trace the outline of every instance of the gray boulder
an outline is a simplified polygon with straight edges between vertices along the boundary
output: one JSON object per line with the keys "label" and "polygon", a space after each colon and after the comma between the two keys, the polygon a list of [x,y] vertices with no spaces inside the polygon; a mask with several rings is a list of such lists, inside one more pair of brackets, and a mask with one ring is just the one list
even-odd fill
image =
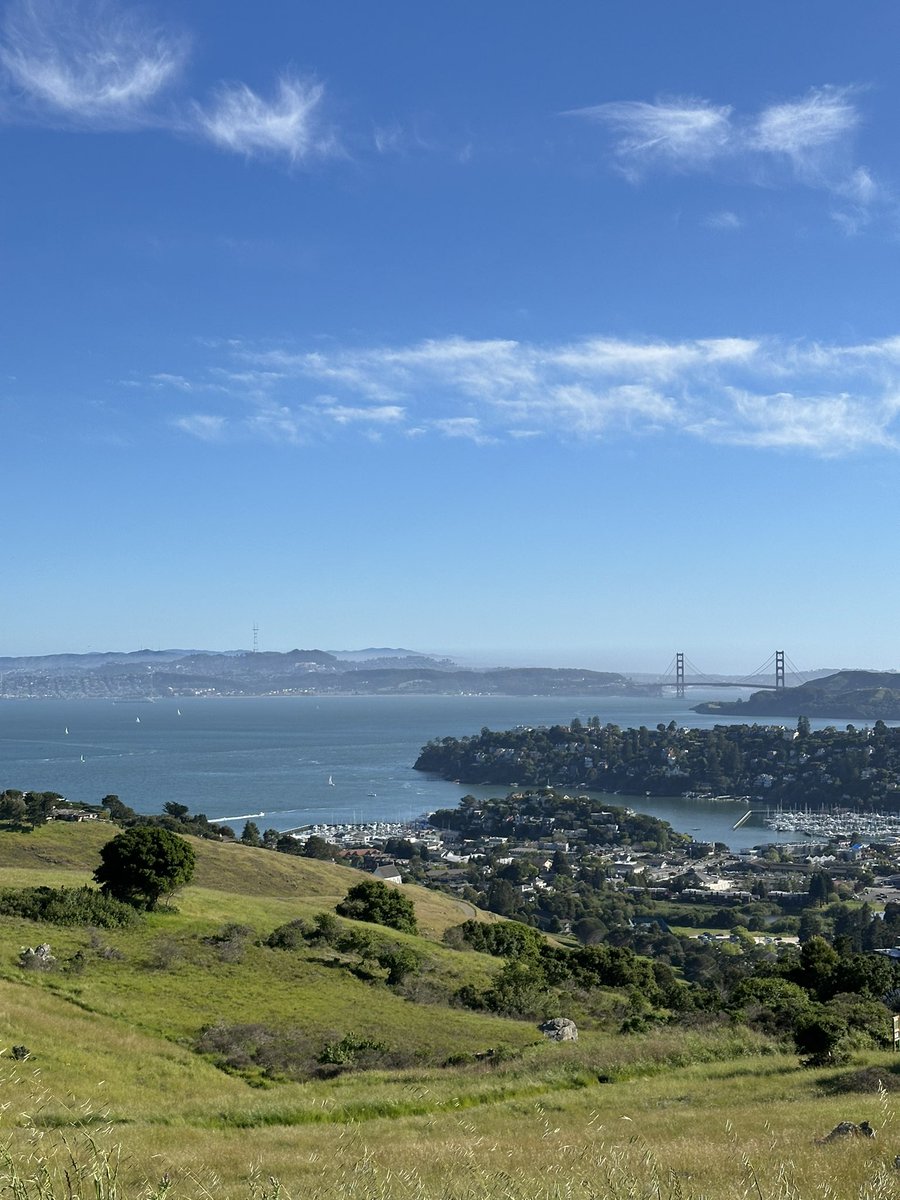
{"label": "gray boulder", "polygon": [[858,1124],[848,1121],[842,1121],[827,1135],[817,1140],[818,1144],[824,1144],[850,1137],[863,1137],[872,1138],[876,1137],[876,1132],[866,1120]]}
{"label": "gray boulder", "polygon": [[547,1039],[557,1041],[575,1041],[579,1038],[576,1023],[570,1019],[558,1017],[546,1021],[538,1027]]}

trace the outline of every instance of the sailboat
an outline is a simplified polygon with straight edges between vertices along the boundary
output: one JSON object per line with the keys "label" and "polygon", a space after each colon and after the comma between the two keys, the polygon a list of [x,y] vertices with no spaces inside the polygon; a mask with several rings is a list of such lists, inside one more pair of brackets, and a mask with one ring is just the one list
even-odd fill
{"label": "sailboat", "polygon": [[80,757],[80,762],[83,763],[85,762],[85,758],[84,754],[81,754]]}
{"label": "sailboat", "polygon": [[328,786],[334,787],[335,786],[332,775],[328,775]]}
{"label": "sailboat", "polygon": [[68,735],[69,733],[69,731],[67,725],[64,729],[64,735]]}
{"label": "sailboat", "polygon": [[177,708],[176,711],[176,715],[178,715],[180,717],[182,714],[180,708]]}
{"label": "sailboat", "polygon": [[136,717],[135,720],[136,723],[141,723],[140,718],[141,717]]}

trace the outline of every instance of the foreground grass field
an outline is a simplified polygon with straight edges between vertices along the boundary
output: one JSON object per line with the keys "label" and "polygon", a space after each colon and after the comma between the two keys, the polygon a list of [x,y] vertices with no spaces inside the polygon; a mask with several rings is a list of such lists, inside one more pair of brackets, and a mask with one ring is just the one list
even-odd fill
{"label": "foreground grass field", "polygon": [[[423,980],[408,998],[363,972],[353,973],[327,948],[300,953],[277,951],[256,943],[283,922],[330,910],[360,875],[339,867],[237,846],[197,843],[197,880],[177,898],[178,911],[154,914],[136,928],[99,932],[0,918],[0,1040],[7,1166],[0,1170],[0,1195],[27,1200],[237,1197],[275,1195],[270,1177],[280,1179],[281,1196],[321,1198],[610,1197],[900,1197],[900,1134],[889,1093],[829,1090],[837,1071],[810,1071],[745,1029],[720,1025],[628,1035],[588,1030],[575,1044],[547,1044],[533,1025],[431,1002],[464,982],[484,983],[499,964],[486,956],[448,950],[438,940],[445,929],[472,915],[470,909],[433,893],[410,889],[425,936],[389,935],[413,946],[427,959]],[[297,1080],[247,1069],[225,1071],[195,1049],[200,1029],[221,1022],[297,1030],[315,1046],[349,1033],[390,1042],[406,1066]],[[50,825],[28,835],[0,833],[0,887],[86,882],[109,829]],[[47,940],[63,967],[50,973],[24,972],[16,965],[20,947]],[[841,1120],[870,1121],[878,1137],[823,1145],[816,1142]],[[216,931],[236,922],[250,930],[232,958],[223,958]],[[868,1054],[869,1080],[896,1081],[890,1055]],[[13,1060],[12,1046],[28,1047],[27,1059]]]}

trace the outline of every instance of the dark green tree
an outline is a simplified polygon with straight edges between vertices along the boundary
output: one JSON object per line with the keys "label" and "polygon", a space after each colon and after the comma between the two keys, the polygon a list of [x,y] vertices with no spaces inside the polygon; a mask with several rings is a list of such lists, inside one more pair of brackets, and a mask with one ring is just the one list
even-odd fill
{"label": "dark green tree", "polygon": [[322,860],[330,860],[334,857],[335,851],[335,847],[331,845],[323,838],[317,835],[311,835],[303,845],[302,856]]}
{"label": "dark green tree", "polygon": [[26,792],[24,797],[27,819],[32,828],[44,823],[49,819],[51,810],[56,802],[63,798],[57,793],[53,792]]}
{"label": "dark green tree", "polygon": [[839,1014],[820,1004],[812,1006],[800,1016],[794,1029],[794,1039],[803,1066],[825,1066],[846,1061],[847,1055],[846,1043],[848,1032],[848,1022]]}
{"label": "dark green tree", "polygon": [[247,821],[244,826],[240,839],[243,844],[255,847],[262,846],[262,839],[257,825],[251,821]]}
{"label": "dark green tree", "polygon": [[104,892],[139,909],[154,910],[160,898],[187,884],[193,876],[195,865],[195,853],[190,844],[179,836],[166,829],[150,826],[137,826],[120,833],[100,850],[101,863],[94,872],[94,878]]}
{"label": "dark green tree", "polygon": [[122,825],[126,825],[138,822],[138,815],[135,810],[124,804],[116,794],[108,794],[101,799],[101,806],[108,810],[111,820]]}
{"label": "dark green tree", "polygon": [[413,902],[395,887],[391,887],[379,880],[368,879],[350,888],[344,900],[338,904],[336,910],[341,916],[384,925],[405,932],[416,933],[417,925]]}
{"label": "dark green tree", "polygon": [[818,870],[811,875],[808,891],[810,904],[817,907],[825,905],[834,890],[833,882],[828,874]]}
{"label": "dark green tree", "polygon": [[27,811],[25,800],[22,793],[13,789],[8,789],[0,795],[0,820],[10,821],[16,823],[21,823],[25,820]]}

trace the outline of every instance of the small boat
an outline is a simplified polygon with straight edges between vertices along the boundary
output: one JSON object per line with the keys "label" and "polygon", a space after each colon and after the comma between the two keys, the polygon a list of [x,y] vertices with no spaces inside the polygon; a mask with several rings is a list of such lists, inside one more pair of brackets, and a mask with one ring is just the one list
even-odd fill
{"label": "small boat", "polygon": [[182,714],[180,708],[176,709],[176,715],[180,717]]}
{"label": "small boat", "polygon": [[81,754],[80,757],[80,762],[83,763],[85,762],[85,758],[84,754]]}

